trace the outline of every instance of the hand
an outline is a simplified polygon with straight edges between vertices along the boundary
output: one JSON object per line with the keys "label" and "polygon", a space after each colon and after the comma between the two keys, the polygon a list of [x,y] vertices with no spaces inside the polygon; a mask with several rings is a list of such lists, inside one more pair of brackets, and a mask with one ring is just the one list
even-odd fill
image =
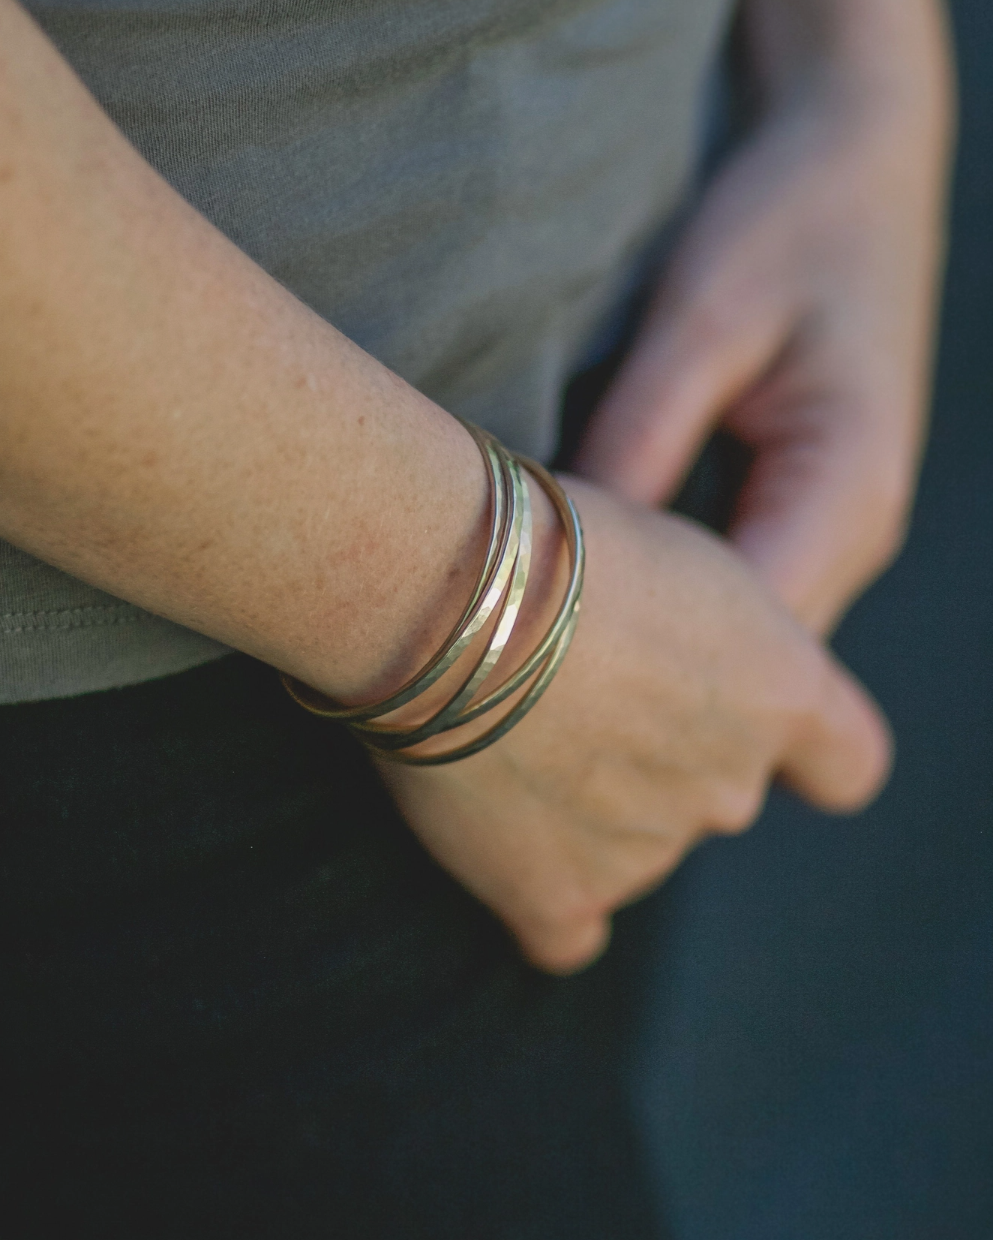
{"label": "hand", "polygon": [[[935,63],[920,65],[902,44],[891,84],[871,91],[851,65],[842,84],[786,95],[708,190],[680,245],[628,359],[591,423],[575,464],[576,471],[635,501],[654,504],[671,499],[702,443],[719,423],[755,450],[754,465],[739,498],[730,537],[801,621],[820,634],[830,629],[847,605],[892,559],[902,540],[921,445],[936,281],[942,248],[941,214],[948,121]],[[881,31],[868,55],[881,77],[888,70]],[[836,0],[806,1],[798,10],[843,8]],[[928,15],[917,0],[902,11],[915,20]],[[930,59],[941,61],[940,37],[932,33]]]}
{"label": "hand", "polygon": [[759,811],[770,776],[778,775],[814,804],[833,810],[853,810],[874,794],[886,772],[889,752],[885,725],[863,692],[758,584],[734,552],[683,519],[632,507],[573,479],[567,483],[581,511],[589,550],[582,611],[574,643],[556,679],[534,711],[492,748],[448,767],[415,768],[379,765],[406,821],[444,867],[504,919],[533,963],[552,971],[569,971],[590,961],[607,942],[610,912],[660,881],[695,843],[710,833],[742,831]]}

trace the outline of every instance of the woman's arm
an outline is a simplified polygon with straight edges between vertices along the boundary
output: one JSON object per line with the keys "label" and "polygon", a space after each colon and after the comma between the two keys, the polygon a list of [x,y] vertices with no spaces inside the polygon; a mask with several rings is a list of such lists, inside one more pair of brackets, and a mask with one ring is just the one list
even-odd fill
{"label": "woman's arm", "polygon": [[[8,0],[0,0],[0,532],[11,541],[120,596],[242,648],[334,695],[357,701],[391,689],[428,655],[463,607],[483,551],[488,501],[476,447],[455,421],[313,315],[197,215],[129,147],[29,20]],[[678,519],[638,511],[575,481],[589,548],[583,609],[574,643],[555,682],[533,712],[494,747],[448,768],[388,770],[389,785],[412,827],[447,867],[507,922],[532,958],[550,969],[581,965],[603,944],[611,910],[661,878],[703,834],[746,827],[776,771],[817,804],[849,808],[873,794],[888,764],[885,729],[867,698],[758,586],[731,551]],[[540,630],[559,548],[554,520],[535,487],[537,564],[518,636],[525,650]]]}
{"label": "woman's arm", "polygon": [[442,638],[467,598],[485,539],[486,483],[476,447],[455,421],[313,314],[195,212],[133,150],[22,11],[7,0],[0,3],[0,533],[10,541],[94,584],[293,672],[330,692],[359,697],[403,678]]}

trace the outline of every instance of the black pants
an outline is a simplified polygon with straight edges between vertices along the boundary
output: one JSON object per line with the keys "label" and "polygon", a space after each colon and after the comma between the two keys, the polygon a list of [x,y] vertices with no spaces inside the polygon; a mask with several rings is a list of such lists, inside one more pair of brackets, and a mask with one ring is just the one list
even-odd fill
{"label": "black pants", "polygon": [[423,1237],[432,1240],[631,1240],[653,1234],[618,1069],[623,1018],[609,961],[572,980],[551,979],[524,966],[500,926],[428,858],[396,816],[359,750],[342,731],[306,715],[289,702],[270,670],[240,655],[138,688],[0,709],[5,1096],[3,1235],[11,1239],[87,1235],[135,1240],[240,1237]]}

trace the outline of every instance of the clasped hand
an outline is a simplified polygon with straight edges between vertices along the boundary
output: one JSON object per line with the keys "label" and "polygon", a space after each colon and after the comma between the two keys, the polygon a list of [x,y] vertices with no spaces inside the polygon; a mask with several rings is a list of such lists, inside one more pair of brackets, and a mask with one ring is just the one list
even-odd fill
{"label": "clasped hand", "polygon": [[[684,238],[627,362],[590,426],[576,469],[601,487],[569,482],[584,521],[589,553],[583,612],[572,651],[546,697],[532,715],[491,750],[447,769],[384,771],[404,816],[439,861],[503,919],[534,964],[566,972],[592,960],[606,944],[611,912],[661,881],[693,845],[709,834],[741,831],[753,821],[775,776],[822,809],[855,810],[876,794],[889,768],[887,725],[861,688],[816,641],[895,554],[904,528],[922,435],[930,322],[941,247],[942,118],[821,103],[774,114],[711,187]],[[756,451],[727,545],[679,518],[648,509],[671,496],[707,434],[722,423]]]}
{"label": "clasped hand", "polygon": [[586,530],[588,556],[582,615],[571,650],[558,676],[535,711],[493,747],[467,760],[439,768],[381,767],[404,817],[439,862],[504,920],[531,961],[550,971],[570,971],[597,956],[608,938],[610,913],[660,881],[693,845],[709,833],[742,831],[759,811],[769,779],[776,773],[816,805],[839,810],[854,809],[875,792],[888,766],[886,726],[861,689],[761,586],[739,557],[716,538],[677,517],[635,507],[579,480],[567,480]]}

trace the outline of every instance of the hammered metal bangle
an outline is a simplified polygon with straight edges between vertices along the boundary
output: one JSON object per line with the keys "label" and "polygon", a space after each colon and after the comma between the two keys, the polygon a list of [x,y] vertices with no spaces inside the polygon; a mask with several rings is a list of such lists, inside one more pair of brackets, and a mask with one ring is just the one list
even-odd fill
{"label": "hammered metal bangle", "polygon": [[513,487],[516,510],[520,515],[519,547],[511,582],[489,641],[466,678],[455,692],[454,696],[428,719],[414,726],[367,723],[353,725],[353,730],[367,744],[385,752],[411,747],[433,736],[460,726],[480,713],[476,707],[467,708],[473,697],[494,669],[510,637],[519,613],[529,575],[532,547],[532,522],[530,498],[518,465],[500,445],[496,444],[496,448]]}
{"label": "hammered metal bangle", "polygon": [[570,555],[570,579],[560,610],[538,648],[512,677],[463,716],[462,723],[477,717],[486,709],[491,709],[524,684],[529,676],[534,674],[544,657],[545,663],[526,693],[495,725],[472,740],[454,749],[426,756],[393,751],[381,755],[388,760],[408,765],[425,766],[442,765],[469,757],[496,742],[522,720],[545,692],[558,670],[570,646],[578,620],[585,565],[585,548],[581,524],[574,504],[558,483],[541,465],[522,457],[516,457],[536,478],[553,502],[563,526]]}
{"label": "hammered metal bangle", "polygon": [[[570,645],[578,617],[585,558],[582,530],[576,508],[557,482],[539,463],[507,451],[492,435],[465,422],[486,462],[491,496],[491,524],[489,545],[471,597],[445,644],[426,667],[387,698],[367,706],[347,708],[286,674],[281,678],[292,699],[313,714],[346,723],[365,745],[387,760],[409,765],[440,765],[468,757],[500,739],[529,712],[549,686]],[[476,702],[472,700],[495,669],[516,624],[528,580],[532,549],[530,496],[522,472],[525,468],[549,496],[564,531],[570,563],[569,579],[559,611],[535,649],[513,674]],[[494,622],[487,644],[450,698],[427,719],[415,725],[395,725],[372,722],[417,698],[453,667],[488,621]],[[406,752],[427,739],[462,726],[492,710],[530,682],[525,692],[498,722],[471,741],[436,754],[420,755]]]}
{"label": "hammered metal bangle", "polygon": [[558,644],[579,606],[585,566],[585,549],[579,516],[572,501],[552,475],[541,464],[514,453],[516,461],[535,477],[552,502],[563,528],[570,560],[570,574],[564,598],[558,613],[537,647],[512,676],[495,690],[475,704],[463,717],[462,722],[468,722],[495,707],[524,685]]}
{"label": "hammered metal bangle", "polygon": [[283,686],[298,705],[320,717],[356,724],[388,714],[420,696],[451,668],[484,626],[499,603],[513,568],[517,553],[514,531],[514,494],[496,443],[487,434],[471,424],[463,422],[483,456],[490,488],[491,527],[487,553],[469,601],[446,641],[427,665],[386,699],[357,707],[343,707],[325,694],[285,673],[280,674]]}

